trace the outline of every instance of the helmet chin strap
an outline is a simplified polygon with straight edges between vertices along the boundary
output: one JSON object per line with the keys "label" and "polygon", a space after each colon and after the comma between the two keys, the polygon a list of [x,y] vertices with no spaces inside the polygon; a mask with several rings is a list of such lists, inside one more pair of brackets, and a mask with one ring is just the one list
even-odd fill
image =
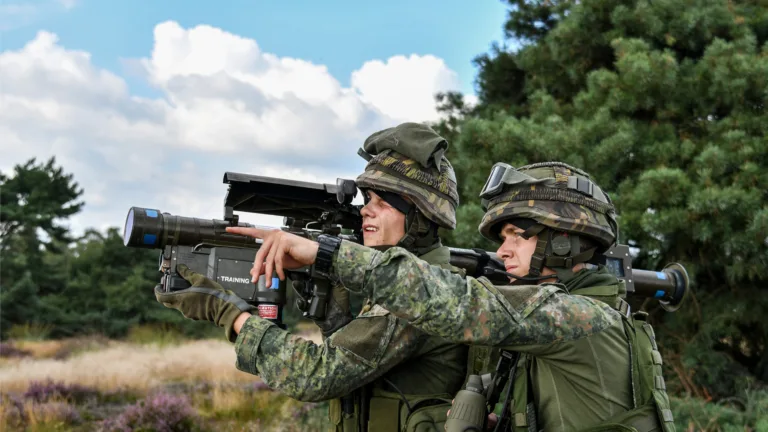
{"label": "helmet chin strap", "polygon": [[396,245],[418,255],[423,255],[441,246],[440,240],[438,236],[438,226],[424,215],[416,206],[412,206],[405,216],[405,235],[400,239]]}
{"label": "helmet chin strap", "polygon": [[518,276],[498,269],[488,268],[487,271],[505,276],[511,279],[515,279],[515,281],[510,283],[510,285],[522,285],[531,282],[538,282],[542,280],[554,278],[559,277],[556,275],[550,275],[530,276],[530,272],[525,276]]}

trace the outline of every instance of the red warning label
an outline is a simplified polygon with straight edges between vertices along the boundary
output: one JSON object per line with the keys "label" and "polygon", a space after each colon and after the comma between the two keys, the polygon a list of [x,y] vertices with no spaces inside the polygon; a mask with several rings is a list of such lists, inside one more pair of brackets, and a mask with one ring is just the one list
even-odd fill
{"label": "red warning label", "polygon": [[278,305],[259,304],[258,307],[259,316],[264,319],[277,319],[278,315]]}

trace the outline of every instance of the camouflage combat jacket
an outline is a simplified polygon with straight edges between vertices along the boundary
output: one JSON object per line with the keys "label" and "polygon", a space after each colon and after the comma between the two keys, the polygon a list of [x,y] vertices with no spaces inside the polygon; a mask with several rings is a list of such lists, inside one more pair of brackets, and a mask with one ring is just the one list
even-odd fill
{"label": "camouflage combat jacket", "polygon": [[[622,312],[604,302],[586,296],[569,294],[562,284],[548,284],[521,286],[495,286],[484,278],[460,277],[429,265],[400,248],[393,248],[383,253],[344,241],[334,259],[331,273],[351,291],[362,292],[394,314],[426,332],[455,342],[493,346],[520,352],[533,361],[528,367],[535,406],[536,430],[557,431],[576,431],[594,426],[636,408],[642,402],[635,399],[631,346],[623,321]],[[654,409],[652,397],[645,393],[643,403]],[[605,273],[607,282],[617,284],[616,277]],[[675,428],[665,421],[664,430]],[[658,392],[660,398],[666,399],[663,389]],[[664,409],[669,408],[667,400],[661,404]],[[656,385],[663,388],[663,380]],[[658,416],[652,414],[654,424]]]}
{"label": "camouflage combat jacket", "polygon": [[[301,401],[321,401],[339,398],[370,383],[373,387],[394,393],[399,391],[406,395],[439,395],[450,403],[450,399],[460,388],[465,377],[467,348],[427,334],[396,317],[380,306],[375,305],[368,310],[364,309],[356,318],[324,340],[320,345],[304,339],[292,338],[290,333],[256,316],[250,317],[243,326],[235,344],[237,358],[236,366],[239,370],[259,375],[266,384],[288,396]],[[440,247],[421,257],[440,268],[449,268],[450,253],[448,247]],[[398,416],[395,412],[388,420],[396,422],[394,428],[375,428],[379,430],[398,430]]]}

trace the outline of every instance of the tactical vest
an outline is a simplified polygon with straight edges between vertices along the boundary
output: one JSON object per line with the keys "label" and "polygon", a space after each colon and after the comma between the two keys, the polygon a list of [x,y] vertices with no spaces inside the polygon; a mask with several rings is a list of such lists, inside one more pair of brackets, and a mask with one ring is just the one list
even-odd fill
{"label": "tactical vest", "polygon": [[[432,356],[456,357],[456,353],[451,351],[461,350],[461,357],[459,361],[463,364],[468,347],[451,344],[444,340],[432,336],[419,352],[391,370],[381,378],[358,389],[347,396],[329,401],[329,418],[332,430],[339,432],[395,432],[399,431],[418,432],[443,432],[453,395],[461,387],[460,374],[455,389],[445,389],[445,393],[431,394],[399,393],[386,381],[418,380],[419,365]],[[448,249],[443,247],[419,257],[424,261],[456,273],[465,274],[463,270],[448,264],[450,256]],[[410,388],[416,387],[418,383],[412,382]]]}
{"label": "tactical vest", "polygon": [[[634,402],[634,408],[614,416],[594,426],[582,430],[582,432],[612,431],[645,432],[659,431],[670,432],[676,431],[664,380],[662,374],[662,359],[657,346],[652,326],[646,322],[647,313],[641,312],[631,313],[629,305],[620,295],[620,284],[579,288],[573,293],[604,302],[620,313],[630,352],[630,370],[626,371],[631,377],[632,394]],[[539,430],[531,375],[532,355],[521,353],[518,359],[511,403],[511,429],[515,432],[535,432]],[[470,374],[492,373],[500,355],[500,349],[483,346],[472,346],[469,353],[467,378]],[[506,395],[502,394],[494,410],[497,415],[501,413]]]}

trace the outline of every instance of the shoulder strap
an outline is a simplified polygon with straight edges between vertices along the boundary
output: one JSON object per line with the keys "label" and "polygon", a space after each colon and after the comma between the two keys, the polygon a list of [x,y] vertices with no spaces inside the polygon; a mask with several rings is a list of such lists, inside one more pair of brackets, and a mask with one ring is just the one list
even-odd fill
{"label": "shoulder strap", "polygon": [[615,285],[597,286],[581,288],[572,291],[571,294],[577,295],[592,296],[619,296],[619,289],[618,285],[613,284]]}
{"label": "shoulder strap", "polygon": [[462,388],[466,385],[469,375],[482,375],[495,372],[495,366],[500,356],[501,349],[488,346],[474,345],[470,345],[468,350],[466,374],[464,384]]}
{"label": "shoulder strap", "polygon": [[631,309],[629,303],[624,300],[620,294],[620,288],[618,284],[612,284],[614,285],[597,286],[581,288],[572,291],[571,295],[581,295],[589,297],[607,304],[620,313],[625,320],[631,318]]}
{"label": "shoulder strap", "polygon": [[646,312],[638,312],[628,318],[623,319],[633,357],[633,371],[632,376],[636,407],[650,403],[656,406],[656,413],[665,432],[671,432],[675,430],[674,421],[666,388],[662,367],[663,361],[656,342],[653,328],[646,320],[647,316]]}
{"label": "shoulder strap", "polygon": [[513,417],[512,418],[512,430],[516,432],[538,432],[536,407],[533,392],[531,375],[532,357],[524,353],[520,357],[513,389],[513,394],[514,398],[512,404]]}
{"label": "shoulder strap", "polygon": [[359,432],[366,431],[364,425],[367,420],[367,416],[363,416],[362,407],[367,406],[366,393],[368,384],[340,398],[329,400],[329,419],[332,426],[336,432]]}

